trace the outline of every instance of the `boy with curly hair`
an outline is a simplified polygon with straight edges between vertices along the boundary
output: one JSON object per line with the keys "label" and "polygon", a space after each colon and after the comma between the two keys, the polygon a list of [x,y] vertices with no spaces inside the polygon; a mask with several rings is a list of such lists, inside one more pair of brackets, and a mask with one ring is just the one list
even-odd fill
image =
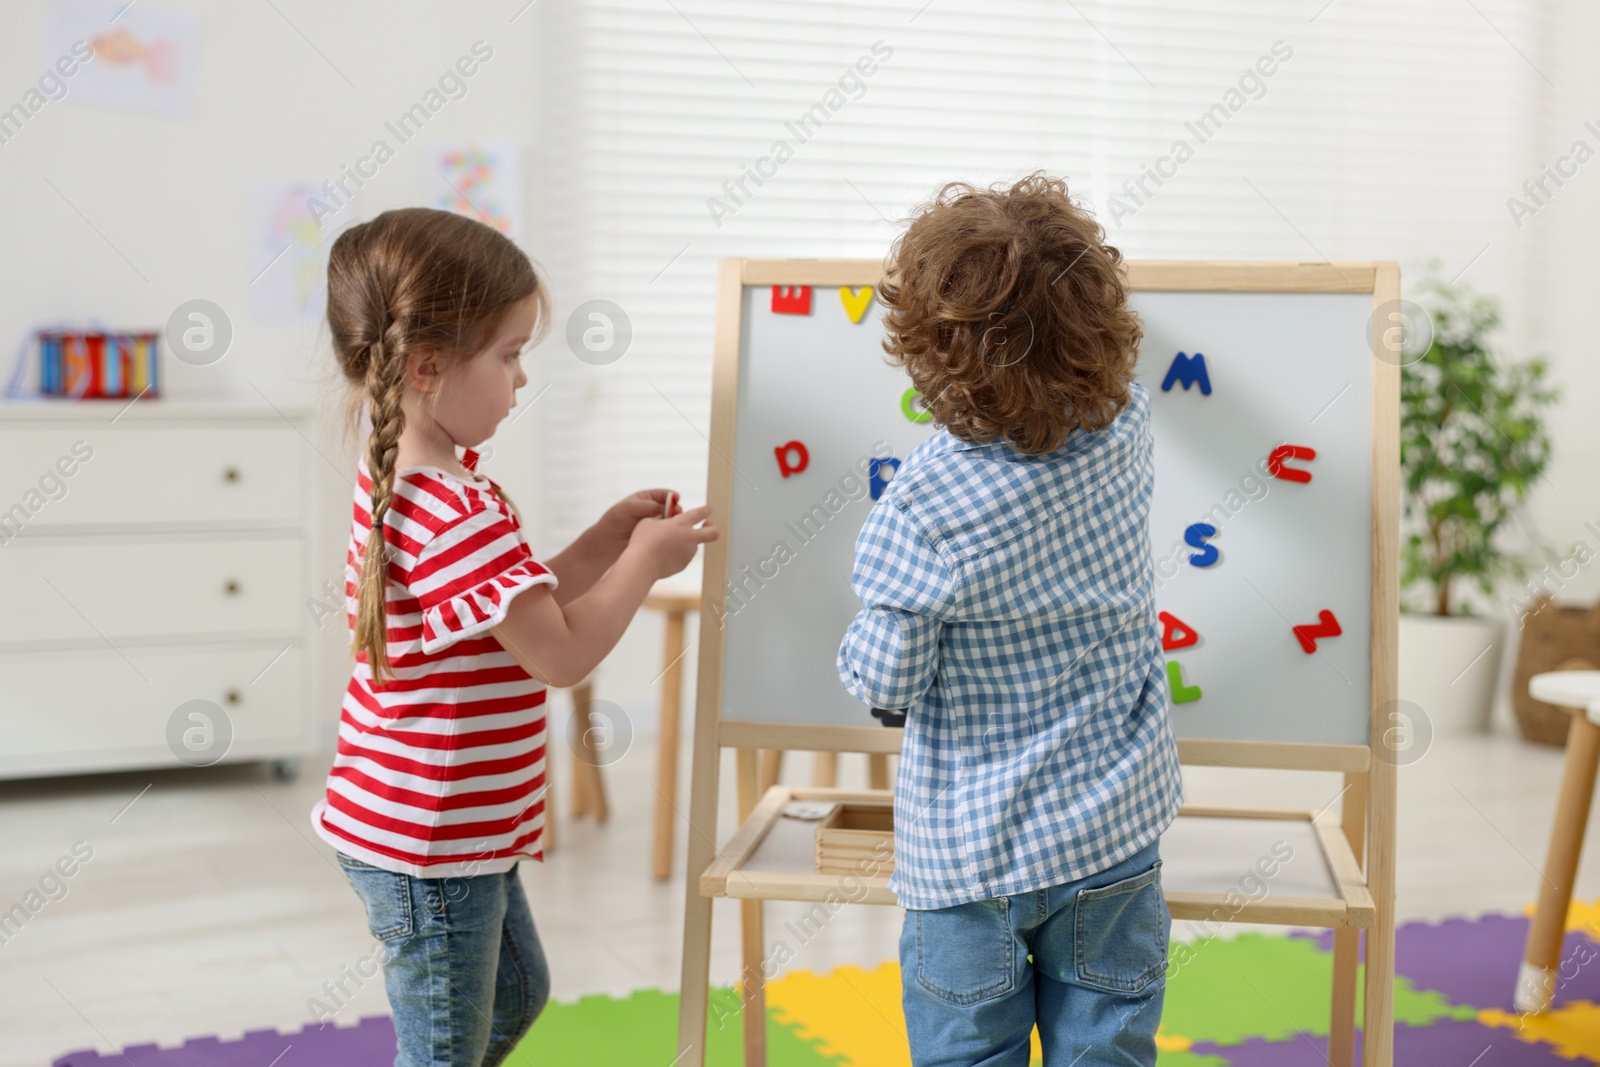
{"label": "boy with curly hair", "polygon": [[890,883],[906,913],[900,944],[905,1019],[915,1067],[1027,1067],[1035,1024],[1047,1067],[1154,1064],[1171,925],[1160,877],[1159,839],[1181,804],[1181,778],[1169,712],[1147,522],[1153,484],[1150,397],[1134,371],[1142,328],[1128,301],[1119,253],[1093,219],[1069,199],[1065,182],[1035,173],[1006,188],[950,183],[918,213],[897,242],[879,296],[885,306],[889,360],[907,370],[938,430],[910,453],[870,513],[856,543],[852,585],[864,605],[842,638],[837,667],[846,690],[875,709],[903,709],[905,732],[894,797],[896,866]]}

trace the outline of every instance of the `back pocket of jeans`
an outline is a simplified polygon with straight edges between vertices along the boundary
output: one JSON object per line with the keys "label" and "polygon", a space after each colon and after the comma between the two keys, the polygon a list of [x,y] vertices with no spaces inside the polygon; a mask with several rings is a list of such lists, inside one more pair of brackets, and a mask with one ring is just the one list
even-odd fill
{"label": "back pocket of jeans", "polygon": [[341,857],[341,867],[365,908],[370,932],[377,940],[384,941],[411,935],[414,930],[413,908],[410,889],[410,878],[403,874],[384,870],[356,861],[345,863]]}
{"label": "back pocket of jeans", "polygon": [[1160,882],[1161,860],[1149,870],[1100,888],[1079,891],[1076,901],[1075,952],[1076,975],[1079,983],[1108,992],[1132,995],[1142,993],[1165,974],[1170,920]]}
{"label": "back pocket of jeans", "polygon": [[1010,993],[1015,985],[1015,941],[1010,927],[1008,898],[998,898],[927,911],[914,909],[916,942],[916,981],[929,993],[951,1004],[969,1005]]}

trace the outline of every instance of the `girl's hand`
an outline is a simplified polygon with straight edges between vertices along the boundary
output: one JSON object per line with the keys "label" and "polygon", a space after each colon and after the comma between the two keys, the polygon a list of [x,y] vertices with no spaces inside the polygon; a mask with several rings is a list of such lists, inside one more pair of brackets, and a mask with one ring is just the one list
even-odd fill
{"label": "girl's hand", "polygon": [[[627,545],[639,521],[646,518],[658,519],[675,516],[683,512],[680,496],[676,491],[662,488],[654,488],[640,491],[624,498],[605,512],[596,526],[605,536],[607,540],[620,548]],[[669,497],[671,501],[670,511],[663,512]]]}
{"label": "girl's hand", "polygon": [[681,511],[672,518],[647,517],[638,522],[630,539],[629,550],[643,552],[649,559],[657,579],[666,578],[683,570],[693,559],[700,545],[718,539],[719,533],[710,519],[711,507],[707,505],[688,511]]}

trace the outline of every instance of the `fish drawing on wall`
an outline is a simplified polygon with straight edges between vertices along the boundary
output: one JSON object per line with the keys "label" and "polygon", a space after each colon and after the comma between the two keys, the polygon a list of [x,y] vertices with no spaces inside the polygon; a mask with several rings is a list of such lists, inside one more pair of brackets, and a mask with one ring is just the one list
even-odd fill
{"label": "fish drawing on wall", "polygon": [[75,42],[86,42],[93,54],[67,83],[66,100],[127,110],[168,115],[186,115],[194,110],[200,19],[191,13],[111,0],[52,0],[46,18],[43,46],[46,67],[54,64],[56,57],[70,53]]}

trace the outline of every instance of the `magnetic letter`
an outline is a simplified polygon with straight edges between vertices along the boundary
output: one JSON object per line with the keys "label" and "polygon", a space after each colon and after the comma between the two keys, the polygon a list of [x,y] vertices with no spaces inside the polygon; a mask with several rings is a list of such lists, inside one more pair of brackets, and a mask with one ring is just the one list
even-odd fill
{"label": "magnetic letter", "polygon": [[1212,390],[1203,354],[1197,352],[1191,357],[1180,351],[1169,368],[1161,387],[1163,391],[1169,391],[1175,382],[1180,383],[1186,392],[1194,384],[1198,382],[1202,395],[1210,395]]}
{"label": "magnetic letter", "polygon": [[[883,459],[872,459],[869,470],[871,500],[877,501],[883,491],[898,470],[901,462],[898,458],[891,457]],[[887,469],[887,474],[882,473]]]}
{"label": "magnetic letter", "polygon": [[[791,474],[802,472],[808,467],[809,461],[808,451],[803,443],[797,440],[793,440],[774,449],[778,464],[783,477],[787,479]],[[799,457],[791,463],[789,457],[789,452],[796,452]]]}
{"label": "magnetic letter", "polygon": [[901,403],[902,411],[906,418],[915,423],[923,423],[929,421],[932,417],[931,412],[924,408],[917,410],[914,406],[914,401],[919,395],[916,389],[912,387],[907,389],[902,395]]}
{"label": "magnetic letter", "polygon": [[1200,686],[1188,686],[1183,683],[1180,665],[1174,661],[1169,661],[1166,665],[1170,691],[1172,699],[1175,704],[1188,703],[1199,699],[1203,695]]}
{"label": "magnetic letter", "polygon": [[1198,635],[1196,631],[1169,612],[1161,611],[1157,615],[1163,626],[1162,649],[1166,651],[1192,646],[1198,641]]}
{"label": "magnetic letter", "polygon": [[1284,466],[1285,459],[1314,460],[1316,456],[1315,450],[1307,446],[1289,445],[1282,445],[1272,451],[1268,459],[1268,471],[1273,477],[1283,480],[1301,483],[1306,483],[1312,480],[1312,473],[1303,469]]}
{"label": "magnetic letter", "polygon": [[1319,624],[1295,626],[1293,631],[1305,653],[1310,654],[1317,652],[1316,639],[1341,635],[1343,631],[1332,610],[1323,609],[1319,614]]}
{"label": "magnetic letter", "polygon": [[843,306],[852,323],[860,323],[873,299],[873,289],[869,285],[853,291],[847,287],[841,287],[838,292]]}
{"label": "magnetic letter", "polygon": [[1202,551],[1189,557],[1191,564],[1198,567],[1209,567],[1216,563],[1221,554],[1215,546],[1205,543],[1205,539],[1216,536],[1218,532],[1213,525],[1205,523],[1196,523],[1187,527],[1184,536],[1185,543]]}
{"label": "magnetic letter", "polygon": [[771,311],[775,314],[809,315],[811,311],[811,302],[812,292],[810,286],[773,286],[771,292]]}

